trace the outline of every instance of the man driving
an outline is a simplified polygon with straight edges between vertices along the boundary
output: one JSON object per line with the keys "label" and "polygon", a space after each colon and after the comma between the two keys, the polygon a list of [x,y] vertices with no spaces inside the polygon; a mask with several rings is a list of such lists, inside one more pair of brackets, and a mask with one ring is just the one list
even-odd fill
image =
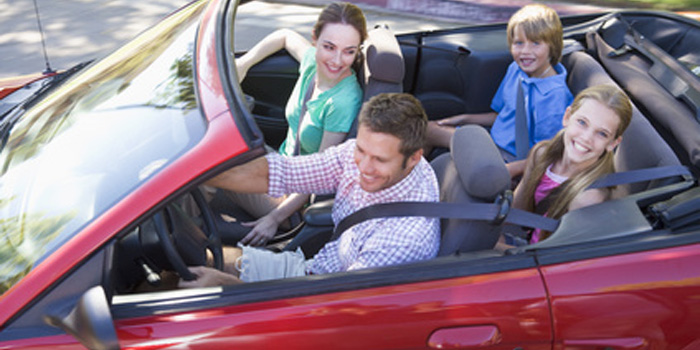
{"label": "man driving", "polygon": [[[427,118],[419,101],[409,93],[378,94],[363,105],[358,118],[359,126],[356,138],[322,152],[307,156],[287,157],[272,153],[226,171],[208,182],[210,186],[246,193],[268,193],[273,196],[295,193],[335,194],[332,216],[335,226],[347,216],[365,207],[376,204],[403,201],[439,201],[438,184],[432,168],[423,157],[423,145]],[[180,280],[179,287],[196,287],[232,284],[315,274],[322,274],[406,263],[433,258],[437,254],[440,240],[439,219],[423,217],[391,217],[364,221],[343,232],[338,239],[328,242],[312,259],[306,260],[302,251],[276,253],[266,249],[241,245],[235,248],[225,249],[224,271],[201,266],[189,268],[198,278],[193,281]]]}

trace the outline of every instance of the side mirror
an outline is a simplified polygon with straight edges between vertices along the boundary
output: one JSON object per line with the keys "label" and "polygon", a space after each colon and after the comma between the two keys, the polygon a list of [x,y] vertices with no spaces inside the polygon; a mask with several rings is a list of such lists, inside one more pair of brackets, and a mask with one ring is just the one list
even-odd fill
{"label": "side mirror", "polygon": [[100,285],[91,288],[80,297],[74,305],[72,301],[62,303],[56,306],[53,311],[46,314],[44,319],[46,323],[55,327],[60,328],[80,341],[87,349],[106,350],[120,349],[119,343],[108,303],[103,289]]}

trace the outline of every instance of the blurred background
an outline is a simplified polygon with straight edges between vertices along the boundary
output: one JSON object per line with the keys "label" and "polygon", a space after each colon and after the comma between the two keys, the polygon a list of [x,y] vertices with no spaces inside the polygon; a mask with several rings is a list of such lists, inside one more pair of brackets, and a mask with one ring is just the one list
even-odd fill
{"label": "blurred background", "polygon": [[[44,42],[51,69],[65,69],[86,60],[104,57],[171,12],[191,1],[185,0],[0,0],[0,79],[44,71],[46,66],[39,25],[43,28]],[[485,23],[506,22],[512,13],[525,4],[535,2],[530,0],[350,0],[365,10],[370,26],[379,23],[388,23],[396,33]],[[282,0],[278,1],[253,1],[241,6],[236,24],[236,50],[245,50],[269,32],[280,27],[291,27],[308,34],[320,8],[326,5],[331,0]],[[542,1],[555,9],[562,16],[621,8],[659,9],[686,13],[695,17],[700,9],[700,0],[569,0],[565,1]]]}

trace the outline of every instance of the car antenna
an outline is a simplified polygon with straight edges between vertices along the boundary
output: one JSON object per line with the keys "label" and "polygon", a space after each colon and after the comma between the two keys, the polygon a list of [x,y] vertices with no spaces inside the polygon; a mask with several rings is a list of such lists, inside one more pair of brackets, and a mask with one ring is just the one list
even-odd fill
{"label": "car antenna", "polygon": [[50,66],[49,59],[46,47],[45,39],[44,38],[44,34],[40,18],[39,7],[38,8],[37,0],[33,0],[39,32],[40,32],[42,45],[46,68],[43,73],[45,75],[56,73]]}

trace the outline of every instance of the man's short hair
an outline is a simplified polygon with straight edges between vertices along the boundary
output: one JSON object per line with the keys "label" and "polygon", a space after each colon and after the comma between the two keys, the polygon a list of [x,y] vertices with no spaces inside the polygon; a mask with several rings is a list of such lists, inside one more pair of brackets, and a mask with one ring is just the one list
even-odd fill
{"label": "man's short hair", "polygon": [[421,103],[412,95],[405,93],[382,93],[373,97],[363,105],[359,115],[359,125],[364,125],[374,132],[389,134],[399,138],[401,142],[400,151],[405,157],[409,157],[415,152],[424,147],[424,140],[427,123],[427,117]]}

